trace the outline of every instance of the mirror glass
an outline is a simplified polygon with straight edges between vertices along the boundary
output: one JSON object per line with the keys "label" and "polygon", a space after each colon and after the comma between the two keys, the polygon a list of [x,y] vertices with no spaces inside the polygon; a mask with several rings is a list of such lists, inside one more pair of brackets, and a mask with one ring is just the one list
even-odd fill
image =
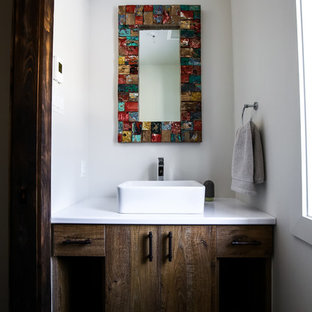
{"label": "mirror glass", "polygon": [[159,30],[153,29],[148,30],[139,30],[139,41],[140,43],[139,50],[139,121],[179,121],[180,119],[180,66],[180,30],[174,29],[163,29]]}

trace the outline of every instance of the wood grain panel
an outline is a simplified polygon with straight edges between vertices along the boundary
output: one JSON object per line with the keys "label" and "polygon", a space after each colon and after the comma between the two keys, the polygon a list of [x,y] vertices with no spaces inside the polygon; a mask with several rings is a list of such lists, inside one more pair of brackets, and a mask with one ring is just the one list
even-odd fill
{"label": "wood grain panel", "polygon": [[[217,257],[269,257],[272,255],[273,247],[273,230],[272,226],[217,226]],[[251,243],[244,245],[233,245],[232,243],[233,241]]]}
{"label": "wood grain panel", "polygon": [[[158,228],[154,226],[113,226],[106,226],[106,311],[134,311],[138,312],[142,311],[160,311],[160,277],[158,269],[159,261]],[[148,258],[149,253],[148,236],[151,231],[153,235],[153,260],[150,262]]]}
{"label": "wood grain panel", "polygon": [[[211,285],[213,271],[211,267],[212,254],[215,237],[214,236],[213,228],[208,226],[163,226],[161,228],[163,247],[161,273],[161,291],[162,311],[198,311],[211,311],[212,299]],[[169,263],[168,254],[168,234],[171,230],[173,237],[173,259]]]}
{"label": "wood grain panel", "polygon": [[53,0],[27,0],[23,1],[14,1],[11,64],[11,143],[10,194],[10,311],[50,311],[50,292],[51,288],[50,273],[51,240],[50,223],[50,195],[51,119],[52,62],[53,18]]}
{"label": "wood grain panel", "polygon": [[[86,256],[88,257],[93,256],[105,256],[104,231],[104,225],[53,225],[53,256]],[[91,244],[77,244],[80,242],[86,241],[84,240],[89,240]],[[65,242],[69,240],[75,244],[66,244]]]}
{"label": "wood grain panel", "polygon": [[[147,311],[152,312],[156,312],[160,311],[160,277],[158,265],[160,264],[158,260],[160,248],[158,240],[158,227],[144,226],[131,226],[131,249],[130,253],[131,265],[131,307],[130,311],[143,312]],[[153,247],[152,245],[153,253],[153,260],[149,261],[148,257],[149,253],[149,241],[148,236],[149,232],[152,232],[153,238],[152,237]]]}
{"label": "wood grain panel", "polygon": [[37,149],[38,153],[37,160],[37,181],[38,185],[37,192],[38,196],[37,215],[37,233],[36,237],[37,251],[37,266],[36,264],[38,274],[37,279],[37,296],[38,300],[37,307],[40,311],[50,311],[51,299],[51,230],[50,222],[51,218],[51,133],[52,89],[52,67],[53,33],[54,7],[54,0],[40,0],[39,35],[39,53],[37,91],[37,105],[38,109],[37,114],[38,122],[37,137]]}
{"label": "wood grain panel", "polygon": [[111,226],[106,226],[105,231],[105,247],[106,251],[105,266],[105,274],[106,278],[105,293],[106,293],[105,300],[105,312],[126,312],[130,311],[131,277],[130,248],[131,236],[130,231],[130,227],[126,226],[121,226],[113,225]]}
{"label": "wood grain panel", "polygon": [[216,255],[217,242],[216,239],[216,226],[211,226],[209,227],[210,235],[210,242],[209,246],[210,250],[210,256],[211,272],[211,276],[210,280],[211,284],[211,311],[214,312],[218,311],[218,277],[219,279],[218,272],[218,263]]}
{"label": "wood grain panel", "polygon": [[69,271],[66,265],[66,262],[63,261],[62,258],[52,257],[52,272],[53,280],[52,278],[53,284],[53,312],[69,311]]}

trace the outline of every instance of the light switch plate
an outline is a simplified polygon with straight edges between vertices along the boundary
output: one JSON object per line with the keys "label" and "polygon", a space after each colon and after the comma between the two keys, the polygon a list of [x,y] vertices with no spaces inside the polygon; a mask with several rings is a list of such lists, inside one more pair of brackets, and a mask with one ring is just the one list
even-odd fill
{"label": "light switch plate", "polygon": [[59,57],[55,56],[54,55],[53,70],[53,79],[60,84],[63,83],[63,71],[64,67],[63,62]]}

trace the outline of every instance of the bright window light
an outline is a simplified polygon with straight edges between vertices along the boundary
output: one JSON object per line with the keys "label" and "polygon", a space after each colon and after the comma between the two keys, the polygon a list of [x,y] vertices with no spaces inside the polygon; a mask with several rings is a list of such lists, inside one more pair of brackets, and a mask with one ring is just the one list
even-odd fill
{"label": "bright window light", "polygon": [[303,208],[302,212],[302,216],[306,218],[312,219],[312,38],[311,34],[312,26],[312,0],[297,0],[297,12],[298,34],[298,48],[300,84],[301,128],[302,154],[302,204]]}

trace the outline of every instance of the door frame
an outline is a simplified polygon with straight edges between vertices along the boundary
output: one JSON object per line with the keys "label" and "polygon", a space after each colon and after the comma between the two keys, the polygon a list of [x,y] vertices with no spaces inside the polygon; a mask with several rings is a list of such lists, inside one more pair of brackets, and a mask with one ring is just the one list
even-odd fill
{"label": "door frame", "polygon": [[9,252],[10,262],[9,275],[10,311],[51,311],[51,269],[50,265],[51,251],[51,228],[50,224],[51,206],[51,107],[52,81],[53,16],[54,8],[54,0],[13,0],[12,27],[11,60],[11,132],[10,177],[10,203],[9,207],[10,223],[10,248]]}

